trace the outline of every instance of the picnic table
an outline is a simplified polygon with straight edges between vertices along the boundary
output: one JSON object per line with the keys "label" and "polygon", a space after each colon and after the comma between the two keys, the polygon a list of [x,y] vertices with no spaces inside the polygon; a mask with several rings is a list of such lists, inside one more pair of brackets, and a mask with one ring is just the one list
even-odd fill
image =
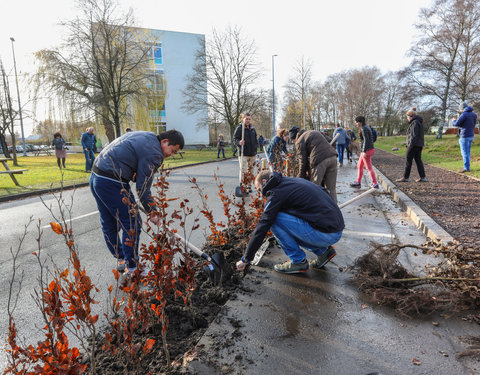
{"label": "picnic table", "polygon": [[34,151],[34,156],[38,156],[43,152],[44,152],[49,156],[53,155],[52,154],[52,149],[48,148],[40,148],[42,149],[38,149]]}
{"label": "picnic table", "polygon": [[175,159],[176,159],[175,156],[180,156],[181,159],[185,158],[183,157],[184,151],[179,151],[174,154],[172,154],[172,158]]}
{"label": "picnic table", "polygon": [[0,158],[0,161],[3,165],[5,169],[5,171],[0,171],[0,174],[7,174],[7,172],[12,179],[14,183],[18,186],[20,186],[14,175],[17,174],[21,174],[25,171],[27,171],[27,169],[23,169],[11,170],[7,164],[7,161],[12,160],[11,158]]}

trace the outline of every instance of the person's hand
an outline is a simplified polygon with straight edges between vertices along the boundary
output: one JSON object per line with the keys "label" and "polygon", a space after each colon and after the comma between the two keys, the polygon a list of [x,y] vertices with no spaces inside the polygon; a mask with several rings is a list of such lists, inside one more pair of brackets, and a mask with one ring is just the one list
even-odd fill
{"label": "person's hand", "polygon": [[245,141],[244,140],[240,140],[239,143],[240,146],[244,145]]}
{"label": "person's hand", "polygon": [[236,267],[238,271],[242,271],[245,270],[245,269],[249,263],[244,262],[241,258],[236,264]]}
{"label": "person's hand", "polygon": [[88,148],[83,149],[86,151],[88,151]]}
{"label": "person's hand", "polygon": [[366,154],[365,152],[361,152],[360,154],[360,158],[361,157],[365,158]]}

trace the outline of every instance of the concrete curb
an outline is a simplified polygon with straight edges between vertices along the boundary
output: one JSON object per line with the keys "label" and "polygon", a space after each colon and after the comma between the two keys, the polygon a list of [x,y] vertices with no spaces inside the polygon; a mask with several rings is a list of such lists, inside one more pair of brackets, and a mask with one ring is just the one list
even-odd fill
{"label": "concrete curb", "polygon": [[375,172],[379,181],[383,187],[385,191],[392,195],[393,199],[400,207],[411,219],[420,230],[429,238],[440,241],[446,246],[449,242],[455,241],[453,237],[427,214],[410,198],[377,169],[374,167]]}
{"label": "concrete curb", "polygon": [[[66,186],[47,189],[36,190],[29,192],[12,195],[0,196],[0,203],[18,200],[28,198],[34,196],[38,196],[58,192],[64,190],[69,190],[89,186],[89,182],[80,183],[75,185],[66,185]],[[216,162],[224,161],[232,159],[236,159],[236,157],[230,157],[225,159],[213,160],[191,164],[176,167],[168,168],[168,170],[182,169],[183,168],[205,164]]]}

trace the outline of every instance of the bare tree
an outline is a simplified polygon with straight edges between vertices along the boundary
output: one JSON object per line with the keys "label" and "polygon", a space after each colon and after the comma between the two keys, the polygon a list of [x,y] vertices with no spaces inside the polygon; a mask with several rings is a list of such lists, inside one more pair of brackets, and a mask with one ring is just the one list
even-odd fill
{"label": "bare tree", "polygon": [[[430,96],[435,98],[437,102],[436,106],[440,112],[441,126],[447,125],[447,112],[450,105],[450,98],[453,82],[455,65],[458,60],[462,41],[464,37],[466,21],[465,7],[461,6],[462,0],[435,0],[430,8],[422,8],[420,12],[420,18],[416,26],[420,34],[419,39],[414,43],[409,52],[413,59],[407,71],[409,79],[416,83],[421,90],[421,94],[426,97]],[[438,132],[440,138],[442,132]]]}
{"label": "bare tree", "polygon": [[128,100],[144,102],[147,94],[147,80],[151,72],[149,63],[152,41],[149,35],[143,35],[139,29],[135,29],[132,11],[121,14],[117,10],[116,0],[79,0],[78,5],[82,16],[62,24],[67,30],[66,42],[59,48],[39,51],[35,54],[40,64],[37,75],[38,85],[49,94],[69,100],[72,108],[78,111],[88,111],[101,121],[105,128],[106,134],[110,141],[121,134],[121,122],[129,115]]}
{"label": "bare tree", "polygon": [[461,39],[455,68],[453,72],[454,86],[454,98],[457,102],[472,101],[480,101],[480,95],[480,20],[479,16],[480,12],[480,3],[475,0],[457,0],[454,6],[459,8],[457,14],[461,19],[451,21],[455,22],[462,21],[464,33]]}
{"label": "bare tree", "polygon": [[7,133],[10,135],[12,144],[13,164],[17,166],[18,164],[15,145],[16,145],[16,137],[14,125],[18,112],[13,107],[12,97],[11,96],[8,76],[5,71],[2,60],[0,58],[0,72],[1,76],[0,89],[0,143],[3,153],[6,157],[10,157],[6,140]]}
{"label": "bare tree", "polygon": [[307,111],[307,101],[310,102],[312,79],[312,62],[308,59],[302,56],[302,57],[293,68],[294,72],[294,76],[288,80],[285,86],[285,101],[290,104],[286,106],[290,106],[295,102],[300,102],[301,104],[303,121],[303,128],[306,128]]}
{"label": "bare tree", "polygon": [[261,74],[260,68],[257,62],[255,43],[243,37],[239,27],[229,27],[223,33],[214,29],[211,37],[204,45],[202,40],[196,54],[197,63],[194,67],[193,73],[187,77],[188,84],[183,92],[184,97],[183,110],[188,113],[196,113],[207,108],[210,113],[216,113],[222,121],[228,123],[231,138],[243,112],[250,111],[253,115],[262,102],[262,93],[253,87]]}

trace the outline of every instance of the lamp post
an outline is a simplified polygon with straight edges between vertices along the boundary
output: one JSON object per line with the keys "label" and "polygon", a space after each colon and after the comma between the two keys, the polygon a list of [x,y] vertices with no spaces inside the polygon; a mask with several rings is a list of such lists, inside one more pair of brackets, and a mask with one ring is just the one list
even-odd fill
{"label": "lamp post", "polygon": [[[9,37],[12,43],[12,49],[14,64],[14,68],[16,81],[16,85],[18,101],[19,109],[19,113],[21,132],[22,141],[23,155],[25,158],[26,154],[25,139],[24,134],[23,121],[21,108],[21,104],[19,90],[18,79],[16,65],[14,46],[15,39],[13,37]],[[15,145],[11,146],[15,148]]]}
{"label": "lamp post", "polygon": [[272,140],[275,135],[276,126],[275,119],[275,96],[274,71],[274,58],[279,55],[274,54],[273,56],[272,54],[272,86],[272,115],[273,131]]}

